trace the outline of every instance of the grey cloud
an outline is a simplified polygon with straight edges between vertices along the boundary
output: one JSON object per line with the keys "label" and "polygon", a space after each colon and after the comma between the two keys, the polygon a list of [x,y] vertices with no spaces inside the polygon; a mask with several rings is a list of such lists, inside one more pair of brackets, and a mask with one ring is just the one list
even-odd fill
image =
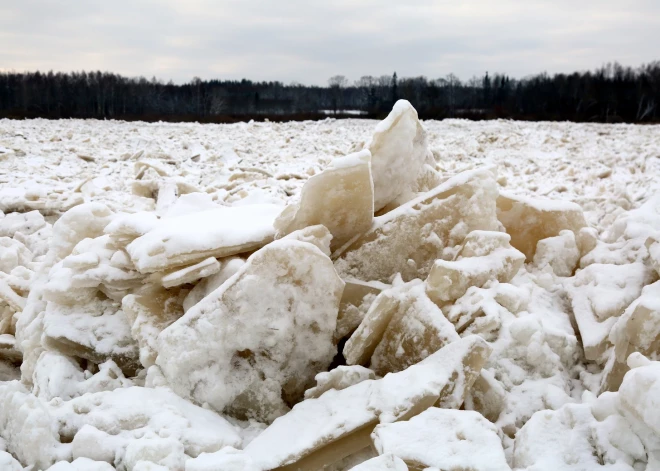
{"label": "grey cloud", "polygon": [[94,1],[0,0],[0,69],[61,70],[101,69],[129,75],[156,76],[164,80],[187,81],[193,77],[295,81],[324,85],[329,75],[342,74],[356,80],[362,75],[390,74],[395,70],[402,76],[425,75],[432,79],[452,72],[462,78],[498,71],[519,77],[543,71],[560,72],[591,69],[614,59],[631,66],[656,59],[660,27],[660,3],[654,0],[513,1],[471,0],[467,1],[423,0],[379,0],[320,2],[312,0],[187,0],[140,0]]}

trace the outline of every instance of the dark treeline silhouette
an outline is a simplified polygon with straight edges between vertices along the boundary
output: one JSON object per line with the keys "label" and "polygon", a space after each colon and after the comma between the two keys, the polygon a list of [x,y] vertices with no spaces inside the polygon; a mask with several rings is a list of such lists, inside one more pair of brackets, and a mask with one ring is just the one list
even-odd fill
{"label": "dark treeline silhouette", "polygon": [[195,78],[189,83],[178,85],[142,78],[127,78],[116,74],[99,72],[49,73],[0,73],[0,118],[88,118],[155,121],[229,122],[252,119],[290,120],[295,119],[318,119],[329,115],[341,117],[359,115],[378,119],[387,114],[396,99],[405,98],[414,105],[422,119],[441,119],[451,117],[475,119],[505,118],[529,120],[566,120],[582,122],[618,122],[641,123],[660,122],[660,60],[635,69],[617,64],[609,64],[592,72],[549,75],[545,73],[518,80],[499,74],[476,77],[463,82],[453,75],[431,80],[424,77],[400,78],[396,75],[379,77],[365,76],[351,84],[344,76],[333,76],[326,87],[270,82],[203,80]]}

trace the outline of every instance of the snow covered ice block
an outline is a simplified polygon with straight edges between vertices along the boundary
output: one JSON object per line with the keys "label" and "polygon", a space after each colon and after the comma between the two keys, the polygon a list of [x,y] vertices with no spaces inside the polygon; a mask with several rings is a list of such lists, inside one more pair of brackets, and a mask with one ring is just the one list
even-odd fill
{"label": "snow covered ice block", "polygon": [[281,206],[265,204],[256,204],[233,207],[223,207],[161,220],[154,228],[132,242],[126,248],[137,269],[142,273],[149,273],[194,264],[210,257],[224,257],[257,249],[272,241],[275,232],[273,222],[281,210]]}
{"label": "snow covered ice block", "polygon": [[396,273],[400,273],[404,281],[427,276],[436,259],[443,258],[444,252],[453,250],[473,230],[497,230],[499,226],[496,215],[497,187],[493,173],[487,168],[460,173],[434,189],[382,216],[375,218],[371,229],[348,243],[333,255],[338,273],[343,277],[350,277],[366,281],[377,280],[388,284]]}
{"label": "snow covered ice block", "polygon": [[348,366],[342,365],[328,372],[322,372],[317,374],[315,378],[316,382],[316,386],[305,391],[305,399],[317,398],[330,389],[341,390],[363,381],[371,379],[376,379],[375,373],[369,369],[358,365]]}
{"label": "snow covered ice block", "polygon": [[49,254],[56,262],[71,254],[75,246],[81,241],[87,238],[95,238],[101,236],[105,227],[109,224],[112,219],[113,213],[106,205],[99,203],[86,203],[71,209],[62,215],[53,226],[53,232],[50,244],[51,253]]}
{"label": "snow covered ice block", "polygon": [[23,471],[23,466],[10,454],[5,451],[0,451],[0,469],[7,471]]}
{"label": "snow covered ice block", "polygon": [[[613,398],[615,403],[618,398],[601,395],[594,404],[567,404],[556,410],[543,410],[536,412],[517,433],[513,450],[513,468],[522,471],[568,471],[611,470],[632,471],[636,469],[653,469],[646,467],[646,452],[643,444],[628,421],[615,410],[606,403]],[[601,408],[606,412],[601,415],[596,412]]]}
{"label": "snow covered ice block", "polygon": [[108,235],[117,248],[125,248],[129,243],[153,229],[158,223],[158,218],[154,212],[141,211],[136,213],[122,214],[115,217],[104,229],[104,233]]}
{"label": "snow covered ice block", "polygon": [[10,237],[0,237],[0,271],[9,274],[12,270],[18,266],[25,266],[33,260],[33,255],[29,249],[22,243]]}
{"label": "snow covered ice block", "polygon": [[193,287],[183,301],[184,312],[186,312],[193,306],[210,294],[238,271],[245,263],[245,259],[238,257],[229,257],[221,261],[221,268],[219,272],[201,280]]}
{"label": "snow covered ice block", "polygon": [[19,232],[27,236],[36,232],[47,224],[43,216],[37,211],[31,211],[26,213],[20,213],[18,212],[10,213],[1,218],[0,219],[0,237],[14,237],[17,232]]}
{"label": "snow covered ice block", "polygon": [[64,461],[57,462],[46,471],[115,471],[115,468],[108,463],[107,462],[91,460],[87,458],[78,458],[72,462]]}
{"label": "snow covered ice block", "polygon": [[143,367],[147,368],[155,364],[157,353],[157,338],[160,333],[184,314],[182,304],[186,292],[178,290],[166,290],[153,285],[147,285],[136,293],[125,296],[122,301],[122,308],[131,327],[131,334],[139,346],[139,358]]}
{"label": "snow covered ice block", "polygon": [[372,434],[374,445],[379,454],[390,453],[402,459],[411,470],[421,471],[427,468],[436,468],[445,471],[461,471],[465,470],[486,471],[502,471],[510,469],[507,463],[497,427],[488,421],[479,412],[460,410],[441,409],[432,407],[407,421],[377,425]]}
{"label": "snow covered ice block", "polygon": [[506,406],[506,392],[501,384],[490,371],[483,369],[475,381],[465,401],[465,409],[477,411],[491,422],[495,423]]}
{"label": "snow covered ice block", "polygon": [[245,450],[262,469],[289,471],[298,470],[318,470],[370,446],[370,434],[378,423],[388,423],[400,420],[407,420],[434,405],[445,408],[458,408],[488,357],[491,350],[487,343],[478,336],[470,336],[450,344],[418,363],[401,372],[389,374],[379,380],[367,380],[342,390],[329,390],[317,399],[308,399],[298,404],[287,414],[275,420],[272,425],[248,444]]}
{"label": "snow covered ice block", "polygon": [[379,282],[365,282],[349,278],[345,278],[345,286],[340,304],[335,335],[335,339],[338,340],[351,334],[359,326],[376,296],[384,290],[391,287]]}
{"label": "snow covered ice block", "polygon": [[374,209],[373,183],[371,173],[371,155],[368,150],[363,151],[333,160],[330,167],[308,179],[302,189],[299,203],[287,207],[275,221],[274,225],[277,231],[277,238],[306,227],[320,224],[325,226],[333,236],[331,248],[335,249],[341,246],[354,236],[368,230],[372,224]]}
{"label": "snow covered ice block", "polygon": [[645,244],[647,248],[649,254],[650,264],[656,271],[660,276],[660,235],[654,237],[649,237]]}
{"label": "snow covered ice block", "polygon": [[48,302],[43,319],[44,330],[42,340],[43,346],[48,349],[58,351],[65,355],[86,359],[98,364],[110,359],[114,360],[126,374],[131,376],[139,366],[138,357],[138,346],[131,335],[129,323],[119,303],[106,299],[96,298],[84,304],[72,306],[65,306],[52,302]]}
{"label": "snow covered ice block", "polygon": [[629,370],[627,359],[632,353],[637,352],[653,359],[660,359],[660,280],[643,288],[641,295],[629,306],[613,327],[610,333],[609,338],[614,347],[605,369],[600,391],[617,391],[624,377]]}
{"label": "snow covered ice block", "polygon": [[23,463],[35,465],[36,469],[47,469],[52,463],[69,458],[70,452],[68,448],[60,443],[57,424],[44,403],[28,392],[20,382],[16,381],[0,383],[0,436],[6,441],[7,449]]}
{"label": "snow covered ice block", "polygon": [[440,309],[426,296],[424,283],[418,279],[402,286],[383,291],[375,300],[359,327],[347,342],[343,352],[348,364],[368,364],[377,374],[382,376],[389,372],[397,372],[417,363],[444,346],[460,338],[453,326],[445,317]]}
{"label": "snow covered ice block", "polygon": [[497,217],[511,236],[511,245],[524,253],[528,262],[533,260],[537,245],[540,240],[559,235],[562,230],[570,230],[577,234],[580,229],[587,226],[582,209],[579,205],[570,202],[526,197],[513,195],[508,193],[501,193],[497,199]]}
{"label": "snow covered ice block", "polygon": [[578,264],[581,254],[576,241],[576,236],[571,230],[564,230],[557,236],[543,239],[538,242],[536,251],[533,260],[535,266],[542,268],[546,266],[550,267],[555,275],[564,277],[568,277],[572,276]]}
{"label": "snow covered ice block", "polygon": [[[90,459],[120,464],[118,469],[125,469],[130,462],[136,463],[141,458],[147,460],[154,456],[165,457],[173,450],[178,456],[171,457],[175,462],[204,453],[214,452],[226,446],[240,446],[241,439],[232,425],[223,418],[213,412],[194,405],[181,398],[166,388],[147,388],[135,386],[80,396],[62,404],[52,411],[59,424],[59,434],[65,441],[71,441],[71,451],[73,458],[85,457]],[[136,443],[140,438],[146,441]]]}
{"label": "snow covered ice block", "polygon": [[329,230],[325,226],[318,224],[319,225],[310,226],[294,231],[284,237],[287,239],[311,243],[321,250],[325,255],[329,256],[331,255],[330,246],[333,237]]}
{"label": "snow covered ice block", "polygon": [[525,256],[510,245],[510,236],[506,233],[490,231],[473,231],[467,236],[463,246],[459,252],[457,260],[450,261],[440,260],[435,261],[426,280],[428,296],[439,305],[456,300],[465,294],[468,288],[473,286],[481,287],[490,281],[496,280],[503,283],[511,280],[524,264]]}
{"label": "snow covered ice block", "polygon": [[408,467],[405,462],[398,457],[392,454],[384,454],[368,460],[350,469],[350,471],[408,471]]}
{"label": "snow covered ice block", "polygon": [[372,157],[371,165],[372,169],[374,192],[374,210],[378,211],[414,184],[427,158],[428,146],[426,133],[418,119],[417,113],[413,106],[406,100],[398,100],[387,118],[378,124],[370,141],[367,145]]}
{"label": "snow covered ice block", "polygon": [[651,450],[655,456],[656,465],[660,464],[660,416],[660,361],[651,361],[636,352],[629,357],[628,362],[631,369],[625,376],[618,393],[619,407],[623,414],[632,422],[641,422],[650,430],[653,444],[655,449]]}
{"label": "snow covered ice block", "polygon": [[249,455],[241,450],[238,450],[232,447],[226,447],[214,453],[204,453],[197,457],[186,461],[185,466],[185,471],[262,471],[262,469],[257,467]]}
{"label": "snow covered ice block", "polygon": [[572,286],[568,286],[575,320],[581,335],[585,356],[589,360],[603,363],[607,360],[602,357],[610,345],[608,337],[612,328],[626,308],[641,294],[644,286],[653,282],[657,278],[652,270],[643,264],[638,262],[630,264],[616,265],[592,264],[578,272],[573,279]]}
{"label": "snow covered ice block", "polygon": [[332,338],[335,329],[338,309],[344,284],[335,271],[330,259],[315,246],[305,242],[283,239],[274,242],[254,253],[235,275],[188,311],[183,317],[163,331],[158,338],[158,364],[175,392],[200,404],[207,403],[216,411],[224,411],[239,418],[253,418],[271,422],[303,397],[304,391],[313,384],[314,376],[328,367],[337,351]]}
{"label": "snow covered ice block", "polygon": [[170,288],[194,282],[198,280],[215,274],[220,271],[221,266],[217,259],[213,257],[209,257],[196,264],[184,268],[164,275],[161,279],[161,283],[164,288]]}

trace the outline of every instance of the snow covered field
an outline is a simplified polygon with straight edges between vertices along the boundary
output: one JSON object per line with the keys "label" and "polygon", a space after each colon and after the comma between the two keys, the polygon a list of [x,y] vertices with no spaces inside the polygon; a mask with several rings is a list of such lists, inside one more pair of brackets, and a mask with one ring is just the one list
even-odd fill
{"label": "snow covered field", "polygon": [[66,120],[0,121],[0,470],[232,470],[307,469],[358,470],[651,470],[660,469],[660,230],[660,128],[652,126],[454,120],[417,122],[415,111],[401,102],[384,123],[364,119],[215,125]]}

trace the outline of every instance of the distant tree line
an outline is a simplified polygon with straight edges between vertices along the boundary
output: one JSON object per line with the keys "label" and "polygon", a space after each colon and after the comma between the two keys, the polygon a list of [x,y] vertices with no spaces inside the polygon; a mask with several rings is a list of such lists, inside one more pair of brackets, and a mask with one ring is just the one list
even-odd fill
{"label": "distant tree line", "polygon": [[317,119],[330,115],[340,117],[360,115],[373,118],[384,117],[398,98],[405,98],[414,105],[422,119],[441,119],[451,117],[475,119],[505,118],[529,120],[565,120],[583,122],[618,122],[641,123],[660,122],[660,60],[635,69],[615,63],[604,66],[594,71],[549,75],[545,73],[517,80],[502,74],[486,75],[461,82],[453,73],[443,78],[431,79],[424,77],[398,78],[395,72],[393,76],[365,76],[351,84],[344,76],[333,76],[325,87],[266,82],[215,80],[206,81],[196,78],[185,84],[162,83],[156,79],[130,78],[111,73],[98,72],[48,73],[36,72],[22,73],[0,72],[0,118],[88,118],[157,121],[229,122],[252,119],[288,120],[293,119]]}

